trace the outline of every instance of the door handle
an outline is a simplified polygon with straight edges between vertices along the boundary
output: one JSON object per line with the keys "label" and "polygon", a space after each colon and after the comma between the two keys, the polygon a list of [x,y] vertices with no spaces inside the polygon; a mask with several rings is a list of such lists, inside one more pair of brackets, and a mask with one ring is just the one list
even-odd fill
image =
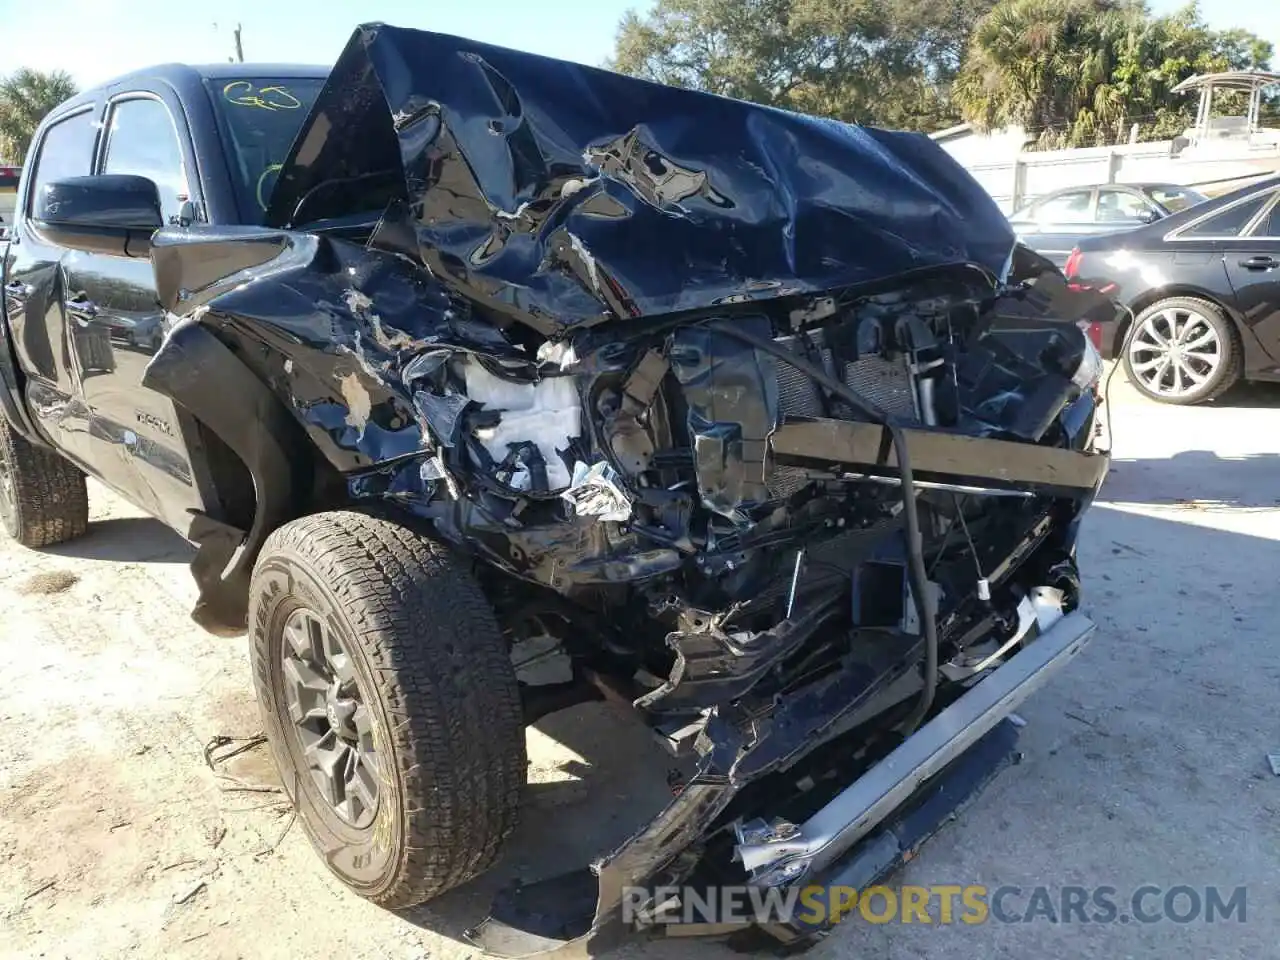
{"label": "door handle", "polygon": [[98,310],[97,305],[88,299],[83,297],[78,297],[67,300],[65,305],[68,312],[78,317],[86,319],[93,319],[97,314]]}
{"label": "door handle", "polygon": [[5,284],[4,289],[5,294],[20,299],[24,299],[29,296],[34,292],[34,287],[19,280],[14,280]]}
{"label": "door handle", "polygon": [[1240,261],[1239,266],[1248,270],[1267,270],[1280,267],[1280,262],[1274,258],[1269,256],[1256,256],[1251,258]]}

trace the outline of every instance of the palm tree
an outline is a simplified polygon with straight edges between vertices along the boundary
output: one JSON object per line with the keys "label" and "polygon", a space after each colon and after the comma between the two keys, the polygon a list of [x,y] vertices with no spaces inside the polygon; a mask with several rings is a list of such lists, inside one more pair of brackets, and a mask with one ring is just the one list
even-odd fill
{"label": "palm tree", "polygon": [[20,163],[25,156],[39,123],[50,110],[77,93],[77,88],[69,75],[63,71],[43,72],[22,67],[0,82],[0,159],[5,158],[14,163]]}

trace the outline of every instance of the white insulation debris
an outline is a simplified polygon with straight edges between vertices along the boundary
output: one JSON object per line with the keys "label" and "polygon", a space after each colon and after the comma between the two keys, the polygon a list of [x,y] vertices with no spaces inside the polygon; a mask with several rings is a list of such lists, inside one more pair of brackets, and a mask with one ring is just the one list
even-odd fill
{"label": "white insulation debris", "polygon": [[552,492],[570,486],[571,475],[559,452],[569,449],[571,440],[581,434],[581,407],[572,377],[547,377],[535,383],[523,383],[505,380],[492,374],[479,363],[469,358],[464,367],[466,394],[472,400],[483,404],[485,409],[502,411],[499,425],[476,433],[489,455],[499,462],[507,456],[511,444],[530,442],[537,447],[546,465],[547,481]]}

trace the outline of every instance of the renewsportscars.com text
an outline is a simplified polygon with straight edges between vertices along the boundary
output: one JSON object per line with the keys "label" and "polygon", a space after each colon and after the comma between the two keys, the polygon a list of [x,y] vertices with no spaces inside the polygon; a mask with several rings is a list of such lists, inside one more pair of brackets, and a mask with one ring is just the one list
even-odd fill
{"label": "renewsportscars.com text", "polygon": [[798,923],[815,926],[857,918],[869,923],[980,924],[991,922],[1072,924],[1247,922],[1247,887],[1233,887],[1147,884],[1126,890],[1111,886],[952,885],[891,887],[879,885],[860,890],[844,886],[816,886],[765,889],[750,886],[625,888],[622,907],[624,922],[644,924],[689,923]]}

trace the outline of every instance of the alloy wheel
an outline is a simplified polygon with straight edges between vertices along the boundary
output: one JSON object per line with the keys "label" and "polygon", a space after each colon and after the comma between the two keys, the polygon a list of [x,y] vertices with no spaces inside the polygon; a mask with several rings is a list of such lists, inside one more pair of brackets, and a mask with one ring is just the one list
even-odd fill
{"label": "alloy wheel", "polygon": [[1218,370],[1224,359],[1223,345],[1217,329],[1207,317],[1197,311],[1182,307],[1170,307],[1145,317],[1135,331],[1128,349],[1130,368],[1142,387],[1152,394],[1168,397],[1184,397],[1201,391]]}
{"label": "alloy wheel", "polygon": [[379,790],[378,759],[374,744],[372,716],[361,690],[352,659],[341,638],[319,615],[305,608],[297,608],[285,621],[281,646],[283,697],[297,738],[300,756],[320,795],[339,818],[358,829],[367,826],[376,816]]}

